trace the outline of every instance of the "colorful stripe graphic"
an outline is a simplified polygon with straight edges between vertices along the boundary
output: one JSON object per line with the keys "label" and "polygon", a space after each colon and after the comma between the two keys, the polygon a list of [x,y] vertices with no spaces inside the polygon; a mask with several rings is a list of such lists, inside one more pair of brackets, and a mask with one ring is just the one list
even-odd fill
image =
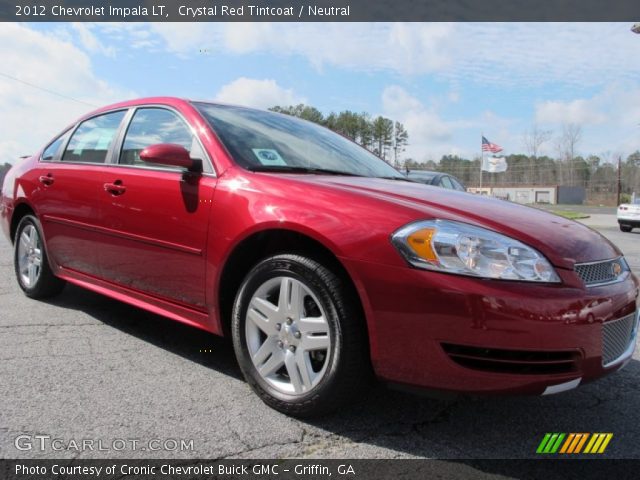
{"label": "colorful stripe graphic", "polygon": [[546,433],[538,447],[535,453],[542,454],[553,454],[557,453],[562,454],[600,454],[604,453],[613,436],[613,433],[571,433],[567,434],[563,433]]}

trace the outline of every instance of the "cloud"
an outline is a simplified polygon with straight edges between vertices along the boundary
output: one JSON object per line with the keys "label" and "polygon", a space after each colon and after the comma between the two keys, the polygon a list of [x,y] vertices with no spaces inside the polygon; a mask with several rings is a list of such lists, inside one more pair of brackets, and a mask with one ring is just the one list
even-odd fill
{"label": "cloud", "polygon": [[583,153],[596,153],[608,150],[623,153],[629,153],[639,148],[638,135],[640,128],[640,113],[636,107],[640,102],[640,87],[635,82],[615,82],[591,96],[568,101],[560,100],[552,100],[536,103],[535,108],[535,120],[545,128],[554,129],[559,133],[559,127],[564,123],[573,123],[579,125],[583,128],[583,133],[579,148]]}
{"label": "cloud", "polygon": [[629,32],[628,23],[347,23],[222,23],[155,23],[148,26],[139,26],[137,30],[148,29],[172,52],[182,55],[196,54],[201,49],[223,54],[242,55],[257,53],[303,57],[319,71],[328,66],[360,71],[388,71],[403,75],[417,76],[436,73],[444,80],[504,85],[535,85],[558,84],[600,86],[614,80],[637,79],[640,74],[640,63],[628,60],[640,57],[640,41]]}
{"label": "cloud", "polygon": [[76,22],[72,24],[72,28],[77,34],[84,49],[94,54],[98,53],[113,58],[116,54],[115,48],[112,46],[105,46],[91,31],[90,27],[85,24]]}
{"label": "cloud", "polygon": [[307,102],[305,98],[297,95],[292,89],[287,89],[280,86],[272,79],[254,79],[241,77],[221,87],[216,95],[215,99],[222,102],[236,104],[265,109],[278,105],[283,106],[294,105]]}
{"label": "cloud", "polygon": [[210,52],[242,55],[252,53],[269,53],[280,55],[305,57],[316,69],[321,69],[326,65],[359,70],[392,70],[407,74],[416,74],[437,71],[452,63],[445,46],[454,29],[453,25],[441,23],[431,24],[409,23],[405,24],[359,23],[243,23],[232,22],[215,24],[192,23],[154,24],[150,27],[154,33],[160,36],[169,50],[182,55],[194,54],[203,48]]}
{"label": "cloud", "polygon": [[590,101],[583,99],[578,99],[571,101],[547,101],[537,104],[535,108],[535,118],[538,123],[547,124],[596,124],[605,122],[608,118],[605,114],[597,110],[596,106]]}
{"label": "cloud", "polygon": [[599,86],[624,79],[636,79],[640,73],[640,63],[630,63],[628,59],[640,57],[640,42],[629,32],[628,23],[463,23],[456,27],[456,35],[449,39],[446,52],[454,58],[453,67],[442,73],[448,78],[458,79],[487,84],[530,86],[554,84],[589,86]]}
{"label": "cloud", "polygon": [[[218,50],[214,48],[218,43],[216,40],[219,35],[217,33],[218,27],[203,23],[154,23],[148,24],[138,24],[137,30],[143,30],[148,27],[152,33],[160,37],[165,44],[165,47],[171,52],[181,54],[196,53],[203,49]],[[130,29],[123,32],[130,32]]]}
{"label": "cloud", "polygon": [[450,143],[453,131],[452,124],[442,119],[434,109],[426,106],[417,98],[411,95],[400,86],[394,85],[385,88],[382,94],[383,115],[402,123],[409,133],[409,145],[406,152],[406,157],[411,157],[419,161],[429,158],[438,158],[444,154],[452,153],[455,149]]}
{"label": "cloud", "polygon": [[[3,127],[0,133],[0,163],[11,161],[21,155],[34,153],[56,134],[79,116],[93,109],[92,105],[98,106],[136,95],[130,91],[115,87],[100,79],[93,73],[91,61],[87,54],[68,39],[55,33],[42,33],[17,23],[5,23],[0,30],[0,56],[2,60],[2,71],[24,82],[49,90],[48,92],[0,75],[0,116],[3,120]],[[79,100],[75,101],[58,96],[51,92]]]}
{"label": "cloud", "polygon": [[421,101],[415,97],[411,96],[408,92],[401,87],[396,85],[392,85],[385,88],[382,94],[382,102],[384,111],[394,115],[406,112],[413,112],[423,110],[425,109]]}
{"label": "cloud", "polygon": [[[505,153],[519,153],[521,134],[518,130],[520,124],[514,119],[501,116],[490,110],[486,110],[473,117],[461,117],[453,112],[448,118],[439,111],[444,107],[458,101],[458,97],[451,98],[451,92],[444,93],[442,97],[430,97],[428,102],[420,99],[398,85],[392,85],[385,88],[381,97],[384,115],[403,124],[409,133],[409,144],[404,156],[421,162],[428,160],[438,161],[443,155],[457,155],[470,159],[480,155],[480,132],[487,127],[491,128],[491,140],[505,147]],[[469,149],[470,138],[472,145]]]}
{"label": "cloud", "polygon": [[457,91],[449,91],[447,95],[447,99],[452,103],[457,103],[460,101],[461,97],[460,93]]}

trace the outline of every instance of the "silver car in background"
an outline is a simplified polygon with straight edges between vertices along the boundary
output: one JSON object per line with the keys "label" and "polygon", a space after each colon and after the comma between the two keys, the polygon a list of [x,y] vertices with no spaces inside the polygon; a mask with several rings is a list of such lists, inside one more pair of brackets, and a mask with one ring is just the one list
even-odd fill
{"label": "silver car in background", "polygon": [[617,210],[617,218],[621,232],[631,232],[633,228],[640,228],[640,198],[636,198],[630,203],[625,203],[620,205]]}

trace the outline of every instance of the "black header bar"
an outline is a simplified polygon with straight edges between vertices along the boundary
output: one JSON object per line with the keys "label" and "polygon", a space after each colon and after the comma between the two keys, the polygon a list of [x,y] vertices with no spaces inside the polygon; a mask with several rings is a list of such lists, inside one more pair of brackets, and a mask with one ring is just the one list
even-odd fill
{"label": "black header bar", "polygon": [[640,4],[634,0],[399,0],[156,0],[0,0],[0,21],[25,22],[190,22],[368,22],[372,22],[519,21],[535,22],[542,21],[640,21]]}

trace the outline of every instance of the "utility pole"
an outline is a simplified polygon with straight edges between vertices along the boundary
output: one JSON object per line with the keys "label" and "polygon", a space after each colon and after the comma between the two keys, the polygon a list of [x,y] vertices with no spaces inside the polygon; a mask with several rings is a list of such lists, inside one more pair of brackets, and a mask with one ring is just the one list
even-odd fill
{"label": "utility pole", "polygon": [[620,205],[621,201],[621,156],[619,156],[618,161],[617,183],[617,202],[616,207]]}

